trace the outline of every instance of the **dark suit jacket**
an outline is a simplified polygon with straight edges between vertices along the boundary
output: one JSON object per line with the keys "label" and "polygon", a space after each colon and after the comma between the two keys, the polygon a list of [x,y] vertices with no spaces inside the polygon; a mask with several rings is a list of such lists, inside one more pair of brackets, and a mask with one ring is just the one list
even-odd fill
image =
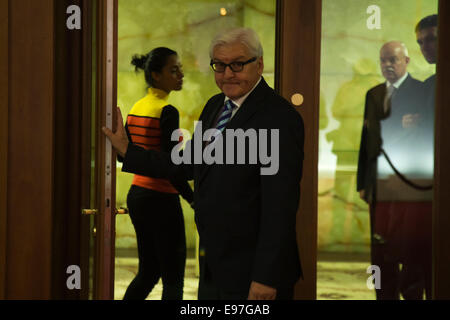
{"label": "dark suit jacket", "polygon": [[434,74],[428,78],[424,81],[424,85],[426,92],[426,104],[427,112],[428,116],[426,120],[427,120],[428,138],[430,143],[434,144],[434,133],[435,111],[435,102],[436,80],[436,75]]}
{"label": "dark suit jacket", "polygon": [[365,190],[366,201],[371,202],[376,201],[377,160],[380,154],[382,145],[381,126],[381,121],[389,117],[395,117],[395,120],[401,124],[401,116],[406,113],[423,113],[425,93],[423,83],[408,75],[408,76],[396,92],[392,99],[392,112],[385,114],[384,109],[384,100],[386,93],[386,82],[378,85],[368,91],[366,95],[364,118],[359,155],[357,175],[357,191]]}
{"label": "dark suit jacket", "polygon": [[[227,129],[265,129],[279,129],[279,171],[274,175],[261,175],[260,170],[263,166],[258,159],[258,164],[200,164],[194,165],[186,164],[175,166],[162,154],[145,150],[130,144],[124,161],[123,171],[159,177],[184,174],[188,179],[194,179],[194,195],[195,217],[201,243],[205,250],[205,260],[214,281],[222,290],[229,292],[241,292],[249,289],[250,283],[254,281],[277,288],[291,288],[302,274],[296,239],[296,215],[300,194],[299,185],[302,174],[304,131],[302,118],[288,102],[273,91],[262,78],[260,83],[248,97],[228,124]],[[223,105],[225,96],[219,93],[208,101],[200,117],[204,131],[212,126]],[[196,131],[191,142],[196,140]],[[248,155],[249,144],[245,146]]]}

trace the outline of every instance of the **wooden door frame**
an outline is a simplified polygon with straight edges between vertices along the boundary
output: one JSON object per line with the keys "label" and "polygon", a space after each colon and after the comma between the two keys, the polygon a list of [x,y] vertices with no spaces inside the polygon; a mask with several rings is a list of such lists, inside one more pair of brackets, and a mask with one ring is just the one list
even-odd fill
{"label": "wooden door frame", "polygon": [[[90,237],[90,217],[82,216],[80,211],[84,208],[90,208],[91,142],[92,80],[92,0],[55,0],[55,27],[54,31],[55,71],[54,75],[55,83],[54,95],[55,99],[54,170],[54,178],[53,247],[53,262],[52,297],[56,299],[76,300],[89,298],[89,259]],[[82,23],[81,30],[69,30],[66,26],[67,8],[72,5],[78,5],[82,11]],[[80,267],[81,273],[81,290],[69,290],[66,285],[66,269],[71,265],[76,265]]]}
{"label": "wooden door frame", "polygon": [[436,83],[435,144],[435,156],[433,218],[433,299],[450,299],[450,255],[448,254],[450,247],[450,238],[448,235],[450,228],[450,191],[450,139],[450,127],[447,120],[450,119],[450,93],[448,89],[450,86],[450,62],[448,58],[450,55],[450,45],[448,41],[450,37],[450,2],[446,0],[440,0],[438,14],[439,18],[438,35],[439,42]]}
{"label": "wooden door frame", "polygon": [[[0,297],[6,299],[50,299],[52,278],[52,219],[53,201],[52,197],[53,183],[53,124],[54,108],[53,97],[54,83],[53,79],[54,43],[53,33],[54,27],[52,0],[43,0],[38,2],[27,0],[16,1],[0,0],[0,40],[1,44],[0,77],[0,111],[2,115],[0,122],[0,184],[1,190],[0,203]],[[33,260],[33,268],[29,267]]]}
{"label": "wooden door frame", "polygon": [[102,125],[115,130],[117,98],[117,66],[118,0],[97,0],[97,75],[97,90],[96,98],[97,102],[96,131],[96,166],[97,204],[98,214],[96,218],[97,234],[95,260],[95,284],[94,299],[114,299],[115,235],[115,221],[116,209],[115,205],[116,163],[116,155],[109,140],[101,132]]}
{"label": "wooden door frame", "polygon": [[[297,111],[301,114],[305,125],[305,137],[303,171],[303,177],[301,183],[301,190],[300,203],[297,215],[297,238],[304,279],[298,282],[295,289],[295,299],[310,300],[316,299],[316,288],[317,232],[318,162],[319,127],[320,62],[322,0],[277,0],[276,75],[275,90],[290,102],[293,94],[298,93],[303,94],[304,102],[300,107],[296,107]],[[298,45],[300,39],[309,45],[303,47]]]}
{"label": "wooden door frame", "polygon": [[[79,127],[81,130],[80,145],[81,149],[80,162],[80,174],[81,172],[80,183],[81,187],[80,194],[80,205],[79,209],[90,208],[91,204],[91,170],[92,152],[91,147],[92,131],[93,87],[93,34],[94,30],[93,19],[93,2],[90,0],[82,0],[82,10],[83,14],[82,19],[84,34],[82,38],[82,76],[82,101],[81,124]],[[91,273],[90,267],[91,229],[91,217],[82,217],[79,233],[80,237],[80,268],[84,271],[82,275],[82,291],[79,299],[89,300],[89,288]]]}
{"label": "wooden door frame", "polygon": [[0,277],[0,300],[5,299],[6,263],[7,222],[7,202],[8,196],[7,196],[8,152],[8,126],[9,88],[8,84],[9,76],[9,52],[8,48],[9,28],[9,7],[8,0],[0,0],[0,115],[0,191]]}

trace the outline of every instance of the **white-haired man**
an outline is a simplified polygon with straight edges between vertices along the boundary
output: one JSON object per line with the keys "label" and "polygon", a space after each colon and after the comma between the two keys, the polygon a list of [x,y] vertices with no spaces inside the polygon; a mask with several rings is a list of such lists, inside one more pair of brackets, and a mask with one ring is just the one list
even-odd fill
{"label": "white-haired man", "polygon": [[410,76],[407,70],[410,60],[406,46],[400,41],[392,41],[383,45],[380,51],[380,62],[382,73],[387,82],[376,86],[367,92],[357,175],[357,188],[362,198],[370,204],[371,226],[371,248],[372,264],[381,267],[381,288],[376,290],[377,299],[395,300],[400,298],[400,292],[405,299],[416,299],[421,288],[416,288],[417,262],[414,254],[422,247],[421,238],[416,237],[416,220],[422,213],[424,205],[423,199],[429,196],[429,191],[425,192],[416,188],[417,181],[427,174],[423,169],[428,161],[418,148],[423,137],[423,123],[426,113],[423,91],[423,83]]}
{"label": "white-haired man", "polygon": [[[288,102],[273,91],[263,79],[263,51],[257,35],[252,29],[238,28],[219,34],[211,43],[211,66],[214,71],[216,84],[223,91],[208,101],[200,117],[203,130],[216,128],[216,132],[253,130],[259,138],[265,132],[278,139],[258,140],[258,149],[270,150],[277,159],[277,171],[265,176],[260,170],[268,165],[259,159],[256,164],[248,161],[249,155],[254,149],[250,142],[245,143],[245,164],[216,163],[211,164],[190,162],[175,166],[170,163],[168,156],[154,151],[147,151],[131,144],[125,139],[120,124],[116,134],[103,129],[119,153],[125,156],[123,170],[130,172],[157,177],[180,175],[194,180],[194,196],[195,218],[200,237],[202,252],[200,268],[199,299],[293,299],[294,284],[302,274],[296,238],[296,215],[300,194],[299,186],[302,174],[304,131],[302,118]],[[197,128],[189,148],[196,150],[199,146]],[[199,139],[202,153],[217,141],[203,141]],[[237,158],[238,148],[232,154],[228,153],[225,158]],[[224,134],[222,140],[226,146],[232,138]]]}

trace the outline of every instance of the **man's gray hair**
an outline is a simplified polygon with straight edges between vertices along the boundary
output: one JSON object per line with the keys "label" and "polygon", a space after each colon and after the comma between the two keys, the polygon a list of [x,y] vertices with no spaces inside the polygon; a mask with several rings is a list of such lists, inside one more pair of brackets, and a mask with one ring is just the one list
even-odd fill
{"label": "man's gray hair", "polygon": [[234,28],[236,29],[227,30],[223,32],[218,34],[212,41],[210,47],[210,57],[212,60],[213,56],[214,50],[217,46],[234,44],[235,43],[241,43],[246,46],[249,50],[249,54],[258,58],[263,56],[263,49],[258,36],[254,30],[250,28]]}

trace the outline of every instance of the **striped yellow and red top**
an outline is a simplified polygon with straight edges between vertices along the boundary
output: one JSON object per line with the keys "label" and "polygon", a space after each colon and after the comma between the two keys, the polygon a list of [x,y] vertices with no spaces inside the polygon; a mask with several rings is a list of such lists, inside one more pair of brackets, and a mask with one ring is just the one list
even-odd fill
{"label": "striped yellow and red top", "polygon": [[[167,106],[168,94],[162,90],[154,88],[148,88],[148,94],[143,98],[134,104],[127,118],[127,128],[129,137],[133,143],[146,149],[156,150],[161,151],[161,129],[160,124],[162,111],[165,106]],[[178,194],[178,192],[167,179],[159,179],[138,175],[134,175],[132,184],[138,186],[161,192]]]}

